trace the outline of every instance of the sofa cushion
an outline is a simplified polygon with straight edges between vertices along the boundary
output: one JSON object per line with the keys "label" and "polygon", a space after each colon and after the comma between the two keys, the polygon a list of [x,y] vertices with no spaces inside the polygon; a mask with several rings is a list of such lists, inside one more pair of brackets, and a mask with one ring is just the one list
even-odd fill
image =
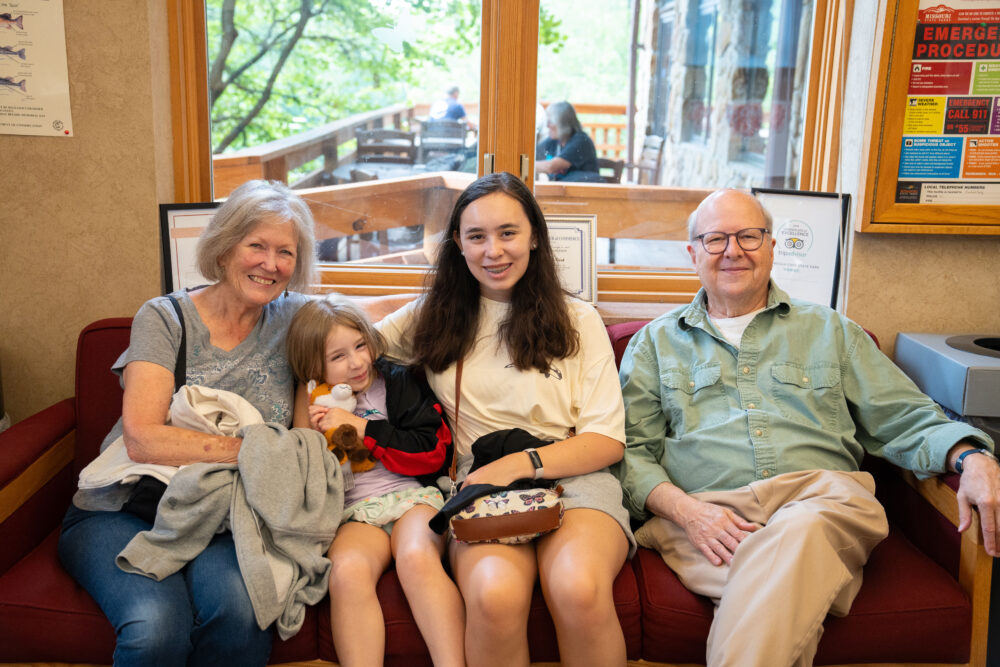
{"label": "sofa cushion", "polygon": [[639,590],[642,612],[642,657],[647,660],[661,662],[705,664],[705,645],[714,610],[711,600],[688,591],[655,551],[640,547],[632,561]]}
{"label": "sofa cushion", "polygon": [[[0,577],[0,662],[50,662],[111,664],[115,643],[115,631],[93,598],[61,567],[57,553],[58,529],[49,534],[40,545]],[[314,660],[317,656],[317,612],[309,608],[301,631],[288,641],[275,640],[270,661],[276,663]]]}
{"label": "sofa cushion", "polygon": [[110,665],[115,642],[113,628],[101,610],[87,592],[72,579],[59,562],[56,550],[59,531],[55,529],[37,547],[0,577],[0,662],[79,662]]}
{"label": "sofa cushion", "polygon": [[76,456],[74,462],[74,475],[78,475],[80,471],[97,456],[100,444],[121,415],[123,393],[119,377],[110,370],[112,366],[122,352],[128,347],[132,318],[111,318],[94,322],[82,330],[78,341],[76,367],[76,413],[77,421],[76,444]]}
{"label": "sofa cushion", "polygon": [[[815,665],[892,662],[968,662],[972,608],[957,582],[948,573],[908,542],[897,529],[892,529],[888,537],[874,550],[865,570],[865,581],[849,615],[842,618],[828,616],[824,624],[825,631],[815,660]],[[640,549],[634,561],[642,604],[643,624],[643,658],[651,661],[704,664],[706,640],[713,615],[711,600],[688,592],[655,551]]]}
{"label": "sofa cushion", "polygon": [[920,662],[965,663],[969,661],[972,618],[971,604],[956,580],[926,555],[918,550],[893,526],[888,537],[874,550],[864,571],[864,583],[847,618],[828,617],[815,662],[818,666],[852,662]]}
{"label": "sofa cushion", "polygon": [[[391,567],[379,580],[376,591],[382,610],[386,632],[384,664],[387,667],[433,667],[427,649],[419,631],[403,592],[395,569]],[[319,658],[333,662],[337,661],[331,634],[329,602],[326,598],[319,603],[318,625],[319,649]]]}
{"label": "sofa cushion", "polygon": [[[386,627],[386,652],[384,664],[388,667],[431,666],[429,655],[404,595],[395,570],[391,568],[379,580],[377,591]],[[639,660],[641,653],[641,631],[639,595],[634,573],[627,562],[614,582],[613,593],[617,612],[625,638],[627,655],[630,660]],[[558,662],[559,656],[554,625],[542,595],[540,587],[536,585],[529,611],[528,634],[531,661],[536,662]],[[320,658],[336,662],[336,656],[332,643],[328,602],[324,600],[320,605],[319,624]]]}

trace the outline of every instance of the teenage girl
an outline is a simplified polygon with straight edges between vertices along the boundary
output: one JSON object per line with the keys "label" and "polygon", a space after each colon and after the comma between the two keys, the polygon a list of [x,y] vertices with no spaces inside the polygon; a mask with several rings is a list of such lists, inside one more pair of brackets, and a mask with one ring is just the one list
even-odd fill
{"label": "teenage girl", "polygon": [[[288,333],[288,357],[297,381],[296,419],[307,417],[311,426],[324,433],[343,424],[353,425],[378,462],[370,472],[354,472],[345,487],[344,518],[327,555],[332,563],[330,579],[331,632],[340,665],[382,665],[385,651],[385,627],[375,587],[394,557],[400,582],[435,665],[464,665],[464,607],[459,591],[443,568],[444,538],[430,531],[428,521],[444,503],[440,490],[427,485],[449,460],[451,435],[441,416],[441,408],[427,384],[408,369],[383,358],[384,341],[360,309],[341,297],[328,297],[305,304],[294,317]],[[354,413],[310,404],[306,384],[310,381],[350,385],[358,401]]]}

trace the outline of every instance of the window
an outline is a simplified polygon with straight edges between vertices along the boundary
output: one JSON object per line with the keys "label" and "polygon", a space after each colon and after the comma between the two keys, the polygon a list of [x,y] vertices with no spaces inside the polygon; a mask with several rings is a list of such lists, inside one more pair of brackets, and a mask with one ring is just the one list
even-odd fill
{"label": "window", "polygon": [[687,23],[688,30],[686,54],[683,65],[684,69],[684,96],[682,122],[682,140],[705,142],[709,135],[714,102],[717,4],[717,0],[692,0],[692,8],[689,12]]}
{"label": "window", "polygon": [[[720,13],[714,0],[688,0],[686,15],[683,7],[673,3],[661,7],[660,23],[685,26],[681,34],[671,33],[671,44],[660,40],[655,57],[669,69],[662,79],[684,82],[681,93],[667,89],[668,100],[651,106],[649,124],[653,128],[664,127],[667,140],[666,184],[679,186],[794,187],[798,184],[807,104],[802,83],[804,75],[797,63],[806,62],[807,54],[819,48],[800,27],[811,18],[812,3],[802,0],[760,0],[736,4],[734,13]],[[667,119],[672,110],[683,116],[679,133]],[[671,54],[683,50],[684,59],[671,59]],[[716,35],[726,35],[726,44],[718,45]]]}
{"label": "window", "polygon": [[[684,240],[686,215],[707,192],[716,186],[750,184],[748,176],[706,164],[704,168],[691,168],[681,150],[686,146],[708,153],[725,129],[719,126],[731,81],[720,84],[719,76],[704,76],[700,87],[690,86],[671,74],[665,74],[667,105],[642,104],[642,114],[629,114],[630,104],[606,105],[607,100],[593,100],[599,112],[624,115],[623,160],[634,161],[647,131],[657,126],[666,128],[663,168],[671,188],[637,188],[628,184],[628,168],[622,185],[539,183],[535,191],[546,212],[579,211],[585,206],[598,215],[600,234],[610,241],[632,239],[643,245],[659,239]],[[420,264],[411,265],[398,253],[378,251],[378,256],[395,255],[394,263],[361,261],[362,249],[382,244],[380,237],[416,233],[415,226],[445,218],[429,211],[445,211],[475,174],[458,171],[443,171],[396,180],[361,181],[338,186],[319,185],[304,191],[328,237],[350,238],[350,260],[338,248],[336,263],[324,270],[324,283],[347,292],[376,294],[419,290],[426,267]],[[494,155],[496,168],[521,173],[523,154],[531,166],[534,154],[536,86],[540,13],[545,21],[547,1],[539,12],[537,3],[483,0],[475,31],[483,30],[475,40],[482,53],[477,154],[473,164],[481,171],[484,154]],[[181,0],[170,0],[172,52],[177,78],[174,106],[178,200],[199,201],[211,196],[205,184],[210,143],[206,129],[208,62],[204,52],[198,53],[199,36],[207,32],[197,13]],[[718,61],[716,38],[720,16],[714,2],[693,1],[696,14],[665,21],[664,4],[644,3],[640,21],[672,25],[669,39],[661,31],[654,45],[671,53],[680,48],[684,57],[662,57],[659,62],[732,73],[732,64]],[[598,288],[601,300],[686,300],[699,284],[693,274],[660,266],[632,266],[620,260],[601,267]],[[341,128],[305,150],[278,149],[268,154],[245,155],[236,178],[289,178],[290,171],[320,157],[320,171],[330,171],[325,161],[341,163],[352,148],[353,131]],[[681,123],[650,118],[656,108],[679,110],[690,92],[697,91],[703,107],[714,111],[693,128],[708,138],[702,143],[681,141]],[[372,127],[407,126],[422,113],[420,100],[407,98],[398,104],[356,114],[377,114],[360,120]],[[798,53],[817,53],[839,82],[834,41],[843,46],[842,32],[822,31],[820,44],[798,46]],[[653,56],[651,45],[642,48],[642,35],[652,36],[653,29],[642,29],[638,46],[625,37],[625,64]],[[640,63],[635,99],[652,99],[657,79]],[[812,162],[836,154],[836,134],[826,132],[826,142],[804,151]],[[820,108],[836,95],[836,86],[829,82],[810,101],[810,108]],[[411,252],[432,250],[434,229],[423,229],[419,242],[410,238]],[[705,40],[690,58],[688,37],[676,31],[690,29],[691,21]],[[789,153],[809,127],[790,134],[785,153]],[[389,0],[383,6],[400,9],[411,4],[406,0]],[[722,174],[715,182],[703,177],[708,168]],[[818,13],[836,0],[826,0],[815,6]],[[569,40],[588,37],[565,32]],[[393,31],[398,24],[377,26]],[[613,0],[628,9],[627,0]],[[723,150],[721,160],[733,162]],[[691,176],[681,183],[678,174]],[[299,134],[316,131],[305,127]],[[624,256],[619,242],[619,260]]]}
{"label": "window", "polygon": [[657,46],[654,58],[653,72],[654,82],[650,122],[650,133],[662,137],[666,136],[668,127],[671,65],[672,56],[671,51],[675,11],[675,0],[666,0],[659,5],[656,39]]}

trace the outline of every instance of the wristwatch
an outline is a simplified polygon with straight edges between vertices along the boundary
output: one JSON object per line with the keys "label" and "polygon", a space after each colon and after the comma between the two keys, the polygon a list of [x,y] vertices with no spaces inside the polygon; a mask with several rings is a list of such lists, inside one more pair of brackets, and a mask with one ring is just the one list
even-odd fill
{"label": "wristwatch", "polygon": [[538,452],[535,448],[529,448],[522,451],[528,454],[535,469],[534,475],[534,479],[542,479],[544,475],[544,468]]}
{"label": "wristwatch", "polygon": [[963,471],[963,462],[966,457],[972,454],[982,454],[996,461],[997,457],[990,451],[984,448],[979,448],[975,449],[970,449],[963,452],[958,456],[955,462],[955,469],[960,475]]}

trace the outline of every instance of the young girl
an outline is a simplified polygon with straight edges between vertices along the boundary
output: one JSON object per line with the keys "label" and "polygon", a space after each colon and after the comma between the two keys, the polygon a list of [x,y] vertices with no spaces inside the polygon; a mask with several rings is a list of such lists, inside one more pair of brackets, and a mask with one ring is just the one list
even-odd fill
{"label": "young girl", "polygon": [[[353,473],[353,485],[345,491],[344,518],[327,555],[333,564],[330,577],[331,631],[340,665],[382,665],[385,648],[385,627],[375,587],[378,580],[395,557],[397,574],[435,665],[464,665],[464,607],[458,590],[441,565],[445,539],[429,530],[428,521],[444,503],[441,493],[434,486],[422,486],[448,463],[451,435],[442,419],[440,407],[426,383],[405,368],[383,359],[384,342],[359,308],[340,297],[328,297],[305,304],[295,316],[288,332],[288,357],[299,386],[296,398],[296,419],[307,417],[312,427],[324,433],[345,423],[354,426],[377,461],[374,470]],[[354,414],[341,409],[310,405],[305,385],[310,381],[350,385],[358,401]]]}

